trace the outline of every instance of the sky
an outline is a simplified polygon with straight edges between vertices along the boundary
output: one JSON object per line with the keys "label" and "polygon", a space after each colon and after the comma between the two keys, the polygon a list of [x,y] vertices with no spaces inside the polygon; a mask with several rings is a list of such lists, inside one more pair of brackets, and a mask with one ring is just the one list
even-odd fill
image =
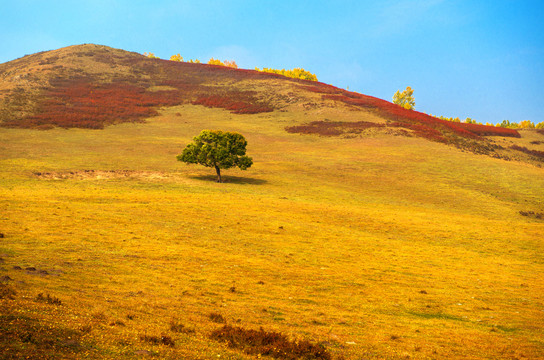
{"label": "sky", "polygon": [[542,94],[544,78],[544,0],[361,0],[355,1],[287,0],[186,0],[0,0],[0,64],[32,53],[85,43],[93,43],[141,53],[150,52],[165,60],[178,53],[186,59],[199,59],[204,62],[211,58],[236,61],[240,68],[268,67],[282,69],[301,67],[317,76],[319,81],[391,101],[394,93],[409,86],[414,89],[416,110],[435,115],[475,119],[480,122],[498,123],[505,119],[515,122],[530,120],[536,123],[544,122]]}

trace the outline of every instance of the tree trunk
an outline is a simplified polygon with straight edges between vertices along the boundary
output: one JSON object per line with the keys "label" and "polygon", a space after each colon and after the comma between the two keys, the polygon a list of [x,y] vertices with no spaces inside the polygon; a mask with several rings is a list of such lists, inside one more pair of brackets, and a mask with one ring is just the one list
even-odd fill
{"label": "tree trunk", "polygon": [[215,168],[217,173],[217,182],[220,183],[222,182],[220,171],[220,169],[216,164]]}

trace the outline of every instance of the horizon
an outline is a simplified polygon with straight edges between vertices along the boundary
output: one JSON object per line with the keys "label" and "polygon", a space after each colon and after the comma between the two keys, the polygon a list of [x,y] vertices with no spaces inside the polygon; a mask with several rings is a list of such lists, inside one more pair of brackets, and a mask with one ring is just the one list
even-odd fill
{"label": "horizon", "polygon": [[520,122],[527,119],[535,123],[544,121],[539,108],[538,86],[544,82],[544,41],[538,16],[544,5],[534,1],[484,1],[477,4],[467,1],[452,3],[440,0],[412,1],[389,1],[377,4],[367,1],[336,4],[303,1],[293,5],[289,2],[259,3],[232,0],[227,6],[217,1],[191,3],[163,0],[154,2],[102,1],[83,1],[73,4],[63,0],[47,5],[33,0],[5,5],[2,18],[3,51],[0,55],[1,64],[33,53],[86,43],[93,43],[140,53],[150,52],[163,59],[179,53],[185,60],[198,59],[204,63],[210,59],[233,60],[243,69],[268,68],[289,69],[300,67],[316,75],[318,81],[390,101],[394,93],[409,86],[414,90],[416,110],[437,116],[472,118],[481,123]]}

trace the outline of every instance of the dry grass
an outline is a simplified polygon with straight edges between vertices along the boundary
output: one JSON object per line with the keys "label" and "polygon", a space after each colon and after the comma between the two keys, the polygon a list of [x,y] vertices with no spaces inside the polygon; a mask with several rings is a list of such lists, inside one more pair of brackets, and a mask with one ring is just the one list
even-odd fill
{"label": "dry grass", "polygon": [[[321,121],[378,121],[366,112],[294,104],[285,111],[252,115],[236,115],[224,110],[188,105],[168,109],[145,124],[122,124],[99,131],[54,129],[47,131],[0,129],[0,233],[4,234],[0,248],[0,276],[8,276],[13,295],[0,300],[0,347],[4,349],[0,358],[139,358],[146,355],[167,359],[252,359],[256,356],[210,339],[210,334],[225,325],[211,320],[210,313],[220,314],[229,325],[247,329],[262,329],[323,346],[333,359],[534,358],[544,357],[543,308],[543,221],[519,212],[543,213],[544,170],[531,164],[490,158],[421,139],[371,133],[353,139],[292,134],[284,131],[285,126]],[[256,164],[248,171],[227,171],[225,184],[216,184],[209,169],[181,164],[174,159],[187,142],[204,128],[243,132],[249,143],[248,152]],[[62,300],[61,306],[35,300],[41,292]],[[503,139],[523,146],[537,138],[522,132],[522,139]],[[164,336],[176,346],[161,342]]]}

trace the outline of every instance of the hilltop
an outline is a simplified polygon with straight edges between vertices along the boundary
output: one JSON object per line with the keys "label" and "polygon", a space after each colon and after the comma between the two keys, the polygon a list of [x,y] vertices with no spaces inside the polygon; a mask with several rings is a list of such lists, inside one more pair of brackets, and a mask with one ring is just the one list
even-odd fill
{"label": "hilltop", "polygon": [[[225,359],[236,360],[305,358],[313,360],[380,359],[543,359],[544,251],[544,169],[538,153],[544,151],[544,134],[529,130],[506,131],[492,127],[453,126],[422,113],[402,109],[389,102],[317,82],[219,66],[171,62],[97,45],[82,45],[32,55],[0,65],[1,112],[0,149],[0,359],[40,358],[45,359]],[[243,133],[253,165],[249,170],[229,169],[222,174],[225,183],[216,183],[213,169],[180,163],[175,158],[203,128]]]}
{"label": "hilltop", "polygon": [[214,65],[177,62],[146,57],[140,54],[98,45],[87,44],[29,55],[0,65],[0,127],[49,129],[53,127],[102,129],[106,126],[127,122],[137,122],[158,114],[157,108],[188,104],[222,108],[236,114],[253,114],[277,111],[303,112],[336,109],[338,113],[356,112],[351,121],[341,121],[323,117],[304,123],[287,124],[286,131],[327,136],[356,136],[370,129],[398,135],[423,137],[429,140],[451,145],[474,152],[509,159],[520,159],[538,163],[544,159],[544,153],[539,145],[525,141],[512,142],[512,138],[522,138],[518,130],[489,126],[450,122],[419,112],[405,109],[387,101],[317,82],[288,78],[280,75]]}

